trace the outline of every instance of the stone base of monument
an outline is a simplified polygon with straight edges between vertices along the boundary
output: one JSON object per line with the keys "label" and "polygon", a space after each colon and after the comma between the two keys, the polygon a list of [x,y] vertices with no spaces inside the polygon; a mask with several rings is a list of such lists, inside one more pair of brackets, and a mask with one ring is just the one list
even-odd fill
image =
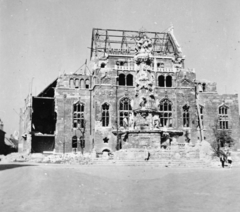
{"label": "stone base of monument", "polygon": [[141,132],[135,131],[131,131],[133,132],[128,132],[128,137],[127,142],[123,142],[122,144],[122,148],[124,149],[135,148],[140,149],[144,149],[145,147],[153,149],[160,149],[161,137],[161,136],[160,132],[148,131],[139,131]]}

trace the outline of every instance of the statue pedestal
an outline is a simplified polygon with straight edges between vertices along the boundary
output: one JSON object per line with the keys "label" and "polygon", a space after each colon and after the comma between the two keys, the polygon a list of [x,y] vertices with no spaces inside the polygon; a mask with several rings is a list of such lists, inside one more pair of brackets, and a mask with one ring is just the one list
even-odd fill
{"label": "statue pedestal", "polygon": [[125,149],[131,148],[144,149],[144,147],[147,147],[151,149],[160,149],[161,137],[161,131],[159,130],[153,131],[155,130],[143,131],[136,131],[132,130],[134,131],[128,131],[128,141],[125,145],[125,143],[122,144],[122,148]]}

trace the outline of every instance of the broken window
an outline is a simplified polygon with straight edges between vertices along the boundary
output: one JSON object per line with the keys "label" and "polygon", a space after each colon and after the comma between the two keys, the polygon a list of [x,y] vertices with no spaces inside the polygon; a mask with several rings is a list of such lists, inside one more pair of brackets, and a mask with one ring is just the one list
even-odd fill
{"label": "broken window", "polygon": [[133,76],[130,74],[128,74],[127,77],[127,86],[133,86]]}
{"label": "broken window", "polygon": [[85,85],[88,90],[90,86],[89,84],[89,80],[88,78],[85,82]]}
{"label": "broken window", "polygon": [[80,82],[80,88],[85,88],[85,84],[84,79],[81,79]]}
{"label": "broken window", "polygon": [[79,88],[79,79],[75,79],[75,88]]}
{"label": "broken window", "polygon": [[73,107],[73,128],[83,128],[85,127],[84,124],[85,126],[84,121],[84,104],[82,103],[78,102],[74,104]]}
{"label": "broken window", "polygon": [[159,114],[160,120],[160,127],[172,127],[172,102],[168,99],[164,99],[160,102],[159,106],[160,116]]}
{"label": "broken window", "polygon": [[124,74],[120,74],[119,77],[119,85],[124,86],[125,86],[125,75]]}
{"label": "broken window", "polygon": [[161,87],[165,87],[165,77],[162,75],[161,74],[158,78],[158,86]]}
{"label": "broken window", "polygon": [[189,113],[189,109],[190,107],[186,105],[184,105],[183,108],[183,127],[188,127],[190,126],[189,122],[190,124]]}
{"label": "broken window", "polygon": [[102,126],[105,127],[109,126],[109,104],[105,103],[102,105]]}
{"label": "broken window", "polygon": [[121,100],[119,106],[119,125],[121,126],[128,125],[129,116],[132,111],[132,108],[130,103],[130,99],[126,97],[122,99]]}
{"label": "broken window", "polygon": [[167,76],[166,79],[166,87],[172,87],[172,76]]}
{"label": "broken window", "polygon": [[219,108],[219,129],[229,129],[229,125],[228,121],[229,123],[228,111],[228,107],[225,105],[221,106]]}
{"label": "broken window", "polygon": [[71,78],[69,81],[69,86],[70,88],[74,88],[74,79]]}

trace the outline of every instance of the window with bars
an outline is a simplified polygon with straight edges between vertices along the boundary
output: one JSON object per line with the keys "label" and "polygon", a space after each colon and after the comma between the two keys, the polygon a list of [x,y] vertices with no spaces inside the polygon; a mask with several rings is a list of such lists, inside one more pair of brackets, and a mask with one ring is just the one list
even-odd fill
{"label": "window with bars", "polygon": [[189,109],[190,107],[186,105],[184,105],[183,108],[183,127],[189,127],[190,126]]}
{"label": "window with bars", "polygon": [[219,109],[219,129],[229,129],[229,124],[228,111],[228,107],[224,105],[222,106],[220,106]]}
{"label": "window with bars", "polygon": [[132,108],[130,103],[130,99],[126,97],[122,99],[121,100],[119,106],[119,124],[120,126],[124,126],[124,118],[128,119],[127,120],[127,121],[129,120],[129,116],[132,111]]}
{"label": "window with bars", "polygon": [[160,120],[160,127],[172,127],[172,102],[168,99],[164,99],[160,102],[159,107],[160,115],[159,113]]}
{"label": "window with bars", "polygon": [[109,126],[109,104],[105,103],[102,105],[102,126],[105,127]]}
{"label": "window with bars", "polygon": [[78,102],[74,104],[73,107],[73,128],[82,128],[86,127],[84,125],[84,104],[80,102]]}

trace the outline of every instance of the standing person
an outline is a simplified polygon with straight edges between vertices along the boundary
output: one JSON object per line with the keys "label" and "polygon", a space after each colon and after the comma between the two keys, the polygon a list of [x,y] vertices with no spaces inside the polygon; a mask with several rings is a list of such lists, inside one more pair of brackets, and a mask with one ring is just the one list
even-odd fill
{"label": "standing person", "polygon": [[222,154],[220,154],[220,160],[222,167],[223,169],[225,165],[225,156]]}
{"label": "standing person", "polygon": [[230,151],[228,150],[226,154],[227,156],[227,161],[229,165],[229,168],[233,167],[232,166],[232,160]]}

